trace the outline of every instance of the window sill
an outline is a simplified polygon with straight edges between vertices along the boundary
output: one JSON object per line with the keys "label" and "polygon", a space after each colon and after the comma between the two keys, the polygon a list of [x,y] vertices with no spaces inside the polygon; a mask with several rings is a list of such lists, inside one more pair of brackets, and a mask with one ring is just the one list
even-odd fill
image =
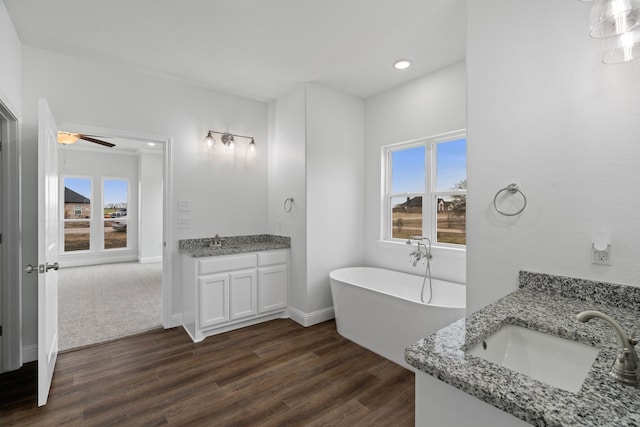
{"label": "window sill", "polygon": [[[441,246],[437,245],[432,245],[432,253],[441,256],[447,256],[457,258],[466,258],[466,248],[457,248],[445,246]],[[376,240],[376,244],[380,247],[387,249],[396,250],[400,250],[403,248],[407,248],[408,245],[406,243],[393,241],[383,240]]]}

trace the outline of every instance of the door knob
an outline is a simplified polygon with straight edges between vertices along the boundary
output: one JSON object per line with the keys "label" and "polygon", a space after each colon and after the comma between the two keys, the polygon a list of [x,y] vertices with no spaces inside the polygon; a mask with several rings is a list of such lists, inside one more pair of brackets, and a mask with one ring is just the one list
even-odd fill
{"label": "door knob", "polygon": [[30,264],[26,266],[25,271],[27,273],[31,273],[38,270],[38,268],[37,266],[33,266]]}
{"label": "door knob", "polygon": [[55,271],[57,271],[59,268],[59,264],[60,263],[56,262],[52,264],[47,263],[46,266],[46,270],[47,272],[52,269]]}

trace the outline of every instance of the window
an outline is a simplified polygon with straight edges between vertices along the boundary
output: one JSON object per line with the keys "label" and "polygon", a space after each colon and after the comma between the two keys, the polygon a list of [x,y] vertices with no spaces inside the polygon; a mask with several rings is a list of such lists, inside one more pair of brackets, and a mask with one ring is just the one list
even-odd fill
{"label": "window", "polygon": [[127,216],[128,206],[129,182],[125,179],[103,179],[103,221],[104,249],[114,249],[127,248],[127,237],[128,233],[127,228],[128,220]]}
{"label": "window", "polygon": [[63,182],[64,188],[63,213],[63,230],[64,252],[82,251],[90,249],[91,222],[91,205],[92,183],[90,178],[74,177],[64,177]]}
{"label": "window", "polygon": [[427,139],[384,147],[383,152],[386,168],[386,179],[383,214],[384,228],[384,240],[407,239],[411,236],[420,235],[430,238],[432,242],[443,246],[466,245],[466,135],[464,131],[460,131]]}

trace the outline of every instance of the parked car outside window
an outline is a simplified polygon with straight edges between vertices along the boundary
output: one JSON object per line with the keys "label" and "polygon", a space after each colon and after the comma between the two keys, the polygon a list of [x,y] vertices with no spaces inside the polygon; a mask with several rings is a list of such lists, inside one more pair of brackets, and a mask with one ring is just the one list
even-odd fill
{"label": "parked car outside window", "polygon": [[127,229],[127,222],[125,221],[113,221],[112,225],[112,229],[115,231],[126,231]]}

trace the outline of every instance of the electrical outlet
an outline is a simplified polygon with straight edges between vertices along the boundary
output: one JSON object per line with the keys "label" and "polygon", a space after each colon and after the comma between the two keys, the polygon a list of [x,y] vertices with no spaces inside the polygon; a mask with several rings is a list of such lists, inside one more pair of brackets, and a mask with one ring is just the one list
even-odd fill
{"label": "electrical outlet", "polygon": [[592,248],[592,263],[602,265],[612,265],[611,260],[611,247],[610,245],[604,250],[597,250],[594,248]]}

